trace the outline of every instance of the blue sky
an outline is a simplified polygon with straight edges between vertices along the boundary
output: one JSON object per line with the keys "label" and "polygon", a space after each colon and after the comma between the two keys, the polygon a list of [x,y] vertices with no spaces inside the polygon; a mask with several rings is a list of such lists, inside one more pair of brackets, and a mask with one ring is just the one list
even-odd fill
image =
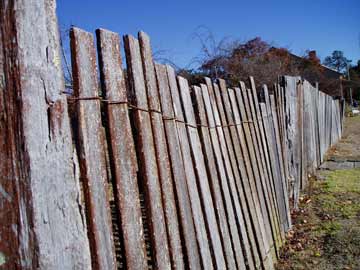
{"label": "blue sky", "polygon": [[89,0],[85,1],[57,0],[57,10],[60,26],[65,27],[73,25],[92,32],[101,27],[123,34],[135,34],[140,30],[147,32],[151,38],[154,51],[166,51],[164,56],[181,67],[188,67],[192,62],[192,67],[196,67],[195,57],[200,56],[200,41],[193,36],[203,26],[211,30],[217,40],[227,37],[243,41],[258,36],[274,45],[289,48],[294,54],[303,55],[307,49],[316,50],[321,59],[330,54],[334,50],[340,50],[355,63],[360,59],[360,0],[307,0],[293,1],[289,0],[265,1],[231,1],[227,0],[217,1],[198,1],[194,0],[172,1],[141,1]]}

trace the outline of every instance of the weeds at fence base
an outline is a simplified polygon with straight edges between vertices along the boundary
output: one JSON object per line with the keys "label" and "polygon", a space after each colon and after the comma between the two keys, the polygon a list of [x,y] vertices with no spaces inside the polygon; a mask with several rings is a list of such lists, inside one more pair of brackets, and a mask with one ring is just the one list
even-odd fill
{"label": "weeds at fence base", "polygon": [[277,266],[277,270],[297,270],[310,269],[323,270],[360,269],[360,169],[353,169],[351,170],[346,170],[327,172],[324,180],[311,180],[308,191],[301,198],[300,206],[298,211],[293,211],[292,215],[294,226],[287,236],[287,242],[282,249],[281,256]]}

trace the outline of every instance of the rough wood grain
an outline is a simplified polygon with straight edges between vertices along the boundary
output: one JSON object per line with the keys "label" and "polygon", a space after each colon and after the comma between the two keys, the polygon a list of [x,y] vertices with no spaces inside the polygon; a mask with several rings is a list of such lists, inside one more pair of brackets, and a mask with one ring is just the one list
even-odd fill
{"label": "rough wood grain", "polygon": [[[241,119],[242,127],[240,130],[238,127],[238,133],[240,137],[240,141],[243,145],[242,148],[247,149],[247,153],[245,161],[245,165],[251,180],[249,184],[251,192],[246,194],[251,194],[254,198],[254,202],[253,211],[256,215],[259,223],[256,231],[257,233],[256,235],[258,239],[259,250],[261,255],[261,259],[263,263],[265,268],[271,269],[272,262],[272,257],[270,254],[270,247],[265,227],[266,225],[263,214],[264,208],[263,199],[262,197],[262,202],[260,197],[261,195],[260,190],[261,186],[259,176],[256,176],[255,171],[257,167],[254,146],[253,146],[251,129],[250,127],[251,123],[248,122],[246,114],[246,107],[249,104],[245,104],[243,97],[241,92],[243,91],[236,87],[236,95],[238,107],[238,114]],[[245,86],[243,82],[240,82],[240,86],[245,90]]]}
{"label": "rough wood grain", "polygon": [[159,93],[164,120],[164,125],[167,138],[169,153],[171,164],[176,195],[182,234],[185,259],[187,259],[187,267],[190,269],[201,269],[200,257],[195,232],[194,222],[192,218],[192,213],[189,195],[186,182],[186,177],[184,163],[182,159],[180,145],[176,124],[174,118],[175,115],[169,85],[169,81],[167,75],[167,68],[162,65],[156,64],[156,70]]}
{"label": "rough wood grain", "polygon": [[0,131],[0,239],[0,250],[1,262],[0,269],[70,269],[75,267],[88,270],[90,266],[90,254],[80,199],[78,169],[72,144],[66,97],[62,93],[64,89],[63,75],[60,62],[59,37],[55,8],[55,1],[0,1]]}
{"label": "rough wood grain", "polygon": [[139,43],[138,40],[127,34],[124,38],[127,67],[130,89],[128,89],[128,95],[132,103],[139,109],[135,109],[133,114],[136,131],[136,144],[141,178],[143,187],[146,195],[146,206],[148,210],[150,222],[150,234],[154,257],[155,268],[160,269],[171,269],[171,263],[168,242],[166,223],[163,205],[161,188],[156,157],[156,152],[154,142],[154,138],[150,114],[147,110],[149,110],[148,103]]}
{"label": "rough wood grain", "polygon": [[263,145],[262,128],[262,120],[261,115],[258,115],[258,99],[254,81],[252,77],[250,77],[251,89],[247,89],[247,96],[249,104],[249,116],[253,119],[255,131],[255,135],[256,141],[260,174],[263,176],[262,181],[262,185],[263,191],[268,213],[269,222],[271,233],[268,237],[272,249],[274,262],[276,259],[276,255],[275,250],[279,244],[280,240],[278,238],[279,235],[276,210],[274,204],[272,195],[272,191],[270,183],[270,176],[266,162],[266,153],[264,152],[265,146]]}
{"label": "rough wood grain", "polygon": [[195,116],[190,95],[190,91],[187,80],[179,76],[178,77],[179,91],[184,111],[185,120],[188,125],[187,126],[188,135],[194,161],[195,170],[197,177],[200,196],[202,199],[203,207],[209,232],[209,237],[212,245],[212,250],[214,254],[216,267],[219,269],[223,269],[226,267],[224,255],[215,213],[213,201],[210,190],[209,183],[209,179],[206,170],[204,157],[202,151],[201,144],[196,124]]}
{"label": "rough wood grain", "polygon": [[247,138],[248,142],[248,146],[253,147],[254,158],[252,162],[254,174],[256,180],[256,186],[260,202],[261,208],[262,213],[265,224],[265,228],[271,251],[273,249],[274,241],[272,236],[272,232],[270,220],[271,215],[270,210],[270,206],[268,200],[267,191],[265,181],[265,173],[262,166],[261,160],[265,159],[261,155],[259,150],[259,146],[257,138],[257,131],[259,130],[257,120],[253,117],[252,112],[253,103],[251,101],[249,96],[250,92],[250,89],[243,89],[242,92],[244,102],[245,114],[243,117],[243,121],[249,122],[250,132],[251,136]]}
{"label": "rough wood grain", "polygon": [[195,114],[198,116],[199,132],[203,150],[204,148],[204,158],[209,178],[209,182],[216,212],[225,257],[226,263],[228,269],[237,269],[235,259],[236,257],[240,269],[241,264],[245,270],[245,265],[242,256],[242,252],[240,244],[239,242],[235,247],[240,247],[240,250],[236,250],[234,254],[232,247],[232,239],[230,235],[226,213],[220,187],[220,171],[225,180],[224,169],[217,170],[214,151],[212,145],[210,133],[206,116],[205,107],[202,95],[202,91],[200,87],[194,86],[193,89],[193,94],[195,102],[196,110]]}
{"label": "rough wood grain", "polygon": [[155,145],[155,149],[157,162],[162,192],[164,210],[166,221],[170,252],[173,269],[184,269],[184,265],[180,235],[179,226],[175,201],[173,182],[167,146],[164,124],[162,119],[161,108],[155,73],[155,69],[152,57],[152,53],[149,36],[143,32],[139,32],[139,40],[140,44],[143,67],[151,120],[153,131]]}
{"label": "rough wood grain", "polygon": [[218,133],[221,143],[223,151],[225,164],[227,167],[228,174],[233,177],[229,177],[230,188],[233,198],[236,212],[238,216],[238,227],[245,244],[247,239],[249,238],[250,245],[251,243],[256,267],[260,267],[261,263],[258,252],[255,239],[254,241],[255,233],[253,226],[258,226],[258,222],[254,221],[255,216],[251,210],[253,207],[253,199],[250,195],[248,198],[245,194],[251,194],[248,184],[248,176],[246,170],[240,170],[237,163],[237,159],[230,135],[229,129],[226,121],[224,109],[222,103],[218,103],[219,95],[215,96],[215,87],[217,92],[219,90],[217,84],[213,84],[209,78],[205,78],[209,93],[209,97],[211,101],[213,110]]}
{"label": "rough wood grain", "polygon": [[202,267],[205,269],[214,269],[214,266],[211,254],[208,235],[207,236],[205,219],[200,200],[200,189],[196,180],[195,165],[193,163],[190,142],[184,120],[185,120],[181,105],[181,102],[174,69],[167,67],[169,82],[177,124],[178,133],[185,170],[188,189],[190,197],[194,222],[196,230],[196,234],[202,261]]}
{"label": "rough wood grain", "polygon": [[[91,244],[92,260],[93,267],[97,269],[115,269],[115,259],[108,194],[108,178],[106,168],[104,135],[101,121],[100,100],[78,100],[77,105],[77,120],[78,130],[77,139],[79,143],[80,169],[81,178],[84,184],[85,199],[87,208],[87,217],[89,229],[89,239]],[[89,33],[77,28],[71,28],[71,40],[72,60],[74,84],[74,96],[77,98],[94,97],[98,97],[98,84],[94,43],[93,36]]]}
{"label": "rough wood grain", "polygon": [[272,223],[273,231],[273,235],[275,242],[275,246],[278,253],[280,247],[282,244],[281,233],[279,227],[280,227],[279,212],[277,206],[276,200],[275,189],[273,184],[273,180],[274,181],[270,163],[270,158],[265,134],[264,125],[259,104],[258,95],[253,77],[250,77],[251,90],[248,95],[250,101],[253,106],[251,106],[252,110],[252,118],[255,119],[258,128],[254,130],[256,130],[258,134],[259,149],[262,157],[263,167],[265,175],[266,185],[268,194],[267,195],[270,203],[271,211]]}
{"label": "rough wood grain", "polygon": [[[109,101],[106,105],[106,115],[110,142],[109,146],[111,155],[110,159],[113,171],[114,191],[118,214],[120,218],[125,250],[126,263],[127,269],[147,269],[147,265],[144,236],[137,179],[137,160],[128,111],[126,88],[122,65],[120,50],[120,40],[119,35],[106,30],[100,29],[97,32],[97,42],[98,46],[101,81],[105,99]],[[114,104],[117,102],[122,102],[122,104]]]}
{"label": "rough wood grain", "polygon": [[284,199],[281,192],[281,186],[279,182],[281,178],[279,170],[279,167],[277,163],[276,153],[274,147],[275,140],[274,136],[274,132],[272,130],[270,122],[271,120],[271,115],[268,114],[267,108],[265,103],[260,103],[260,107],[263,119],[264,125],[265,134],[266,134],[268,148],[271,162],[271,166],[274,177],[273,178],[273,183],[276,193],[276,198],[277,206],[279,210],[280,226],[281,231],[284,233],[286,232],[286,226],[287,222],[286,217],[286,211]]}
{"label": "rough wood grain", "polygon": [[[246,233],[246,229],[245,222],[240,219],[242,214],[241,209],[240,201],[237,190],[234,177],[231,166],[223,132],[219,122],[219,118],[217,108],[212,106],[207,85],[201,84],[202,93],[204,101],[205,108],[207,115],[208,124],[210,128],[210,133],[218,167],[219,172],[221,177],[220,182],[224,196],[229,224],[233,243],[233,247],[238,265],[241,265],[242,255],[240,252],[242,250],[241,243],[244,243],[244,250],[247,262],[245,262],[249,265],[250,269],[256,269],[254,264],[248,237]],[[252,235],[251,225],[249,231]],[[238,226],[237,222],[243,224]],[[245,202],[245,198],[243,198],[243,202]],[[233,198],[234,204],[232,201]]]}
{"label": "rough wood grain", "polygon": [[269,97],[268,90],[266,85],[263,86],[263,93],[265,100],[265,108],[266,112],[263,111],[263,119],[265,114],[267,119],[266,124],[266,128],[268,135],[271,139],[271,144],[269,143],[268,145],[271,151],[273,163],[273,168],[276,173],[275,183],[275,188],[277,191],[279,208],[281,212],[281,222],[285,233],[291,226],[291,222],[289,204],[288,195],[285,182],[284,175],[282,168],[281,161],[280,145],[277,145],[278,140],[277,131],[278,133],[277,120],[276,115],[275,108],[272,108],[272,104]]}

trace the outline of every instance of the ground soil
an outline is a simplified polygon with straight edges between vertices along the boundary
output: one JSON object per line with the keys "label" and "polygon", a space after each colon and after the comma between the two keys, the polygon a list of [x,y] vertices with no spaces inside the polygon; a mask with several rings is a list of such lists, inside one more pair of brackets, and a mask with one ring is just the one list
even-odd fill
{"label": "ground soil", "polygon": [[[292,212],[294,227],[287,233],[287,242],[282,249],[280,258],[276,267],[277,270],[304,270],[308,269],[317,270],[360,270],[360,169],[347,169],[349,170],[319,171],[320,178],[311,178],[309,186],[300,198],[300,209]],[[335,158],[341,160],[360,158],[360,117],[346,118],[343,139],[329,151],[328,158]]]}

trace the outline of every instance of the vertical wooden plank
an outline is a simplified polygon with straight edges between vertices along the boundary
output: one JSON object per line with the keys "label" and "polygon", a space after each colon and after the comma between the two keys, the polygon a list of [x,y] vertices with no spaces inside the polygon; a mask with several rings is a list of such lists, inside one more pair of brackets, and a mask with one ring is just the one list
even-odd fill
{"label": "vertical wooden plank", "polygon": [[190,92],[187,80],[178,76],[179,90],[183,106],[186,124],[188,124],[187,129],[190,143],[194,160],[195,167],[202,199],[203,201],[203,206],[209,232],[211,242],[217,268],[222,269],[226,267],[224,256],[214,209],[214,206],[210,191],[206,169],[199,136],[196,124],[195,116],[190,95]]}
{"label": "vertical wooden plank", "polygon": [[121,228],[124,240],[125,253],[126,257],[126,265],[128,269],[147,269],[144,235],[141,214],[140,202],[137,178],[137,162],[135,149],[128,111],[126,88],[124,75],[122,69],[122,63],[120,51],[120,39],[118,34],[102,29],[97,29],[97,42],[99,55],[100,77],[105,99],[109,101],[106,105],[106,115],[108,126],[110,143],[109,147],[112,155],[110,158],[113,170],[114,186],[114,193],[119,216],[121,221]]}
{"label": "vertical wooden plank", "polygon": [[276,257],[274,253],[274,239],[272,234],[271,219],[270,207],[268,199],[269,199],[267,189],[265,182],[265,173],[263,169],[261,161],[264,160],[259,150],[259,146],[257,138],[257,131],[259,130],[258,123],[254,116],[252,115],[253,105],[249,97],[250,93],[250,89],[243,89],[242,92],[244,102],[245,114],[242,119],[251,124],[249,124],[251,136],[247,138],[248,142],[248,146],[253,147],[254,159],[252,162],[254,173],[255,179],[258,179],[257,185],[258,195],[260,200],[265,227],[267,237],[273,257]]}
{"label": "vertical wooden plank", "polygon": [[283,81],[285,90],[286,108],[286,112],[287,126],[286,124],[287,136],[288,155],[288,159],[287,166],[288,164],[289,183],[290,197],[292,197],[294,201],[294,206],[297,206],[298,196],[295,192],[296,187],[298,183],[298,171],[297,169],[299,165],[298,150],[298,142],[297,138],[298,128],[297,129],[298,118],[297,87],[297,83],[300,79],[297,77],[284,76]]}
{"label": "vertical wooden plank", "polygon": [[271,269],[273,264],[269,241],[265,227],[266,225],[265,220],[266,216],[262,213],[266,211],[263,198],[260,192],[261,187],[260,178],[258,174],[257,162],[255,156],[254,147],[251,136],[250,126],[246,116],[245,105],[240,89],[236,87],[236,99],[238,105],[233,101],[233,110],[241,119],[241,125],[237,126],[237,128],[239,139],[237,144],[241,145],[241,148],[244,154],[244,160],[245,166],[244,170],[246,170],[249,177],[249,183],[250,193],[246,192],[246,194],[252,194],[254,205],[250,209],[257,217],[259,223],[257,229],[255,229],[258,240],[258,246],[265,269]]}
{"label": "vertical wooden plank", "polygon": [[[258,96],[253,77],[250,77],[251,90],[248,95],[250,102],[253,114],[252,118],[256,120],[257,128],[254,130],[258,132],[259,147],[261,155],[262,155],[263,165],[266,177],[266,183],[269,195],[268,194],[272,210],[274,233],[275,233],[274,238],[277,250],[278,252],[283,240],[280,238],[285,236],[281,234],[280,228],[279,211],[276,200],[276,194],[274,184],[274,176],[271,168],[270,161],[269,151],[266,138],[264,126],[264,122],[262,117],[259,103]],[[279,111],[283,111],[281,104],[280,97],[279,98]],[[285,133],[285,129],[283,125],[283,133]]]}
{"label": "vertical wooden plank", "polygon": [[166,133],[173,176],[174,184],[179,212],[180,223],[182,231],[182,235],[184,240],[184,250],[187,252],[184,254],[187,259],[187,267],[190,269],[201,269],[200,257],[195,232],[194,221],[193,221],[189,195],[186,184],[186,177],[184,165],[181,154],[180,144],[178,136],[174,117],[175,117],[167,74],[166,67],[158,64],[156,64],[156,70],[159,93],[164,120],[165,133]]}
{"label": "vertical wooden plank", "polygon": [[[274,248],[277,249],[281,242],[280,238],[279,240],[280,235],[278,227],[277,215],[272,195],[272,191],[270,183],[270,178],[271,172],[269,172],[266,162],[266,153],[264,152],[265,146],[263,143],[262,124],[262,120],[260,115],[258,115],[259,111],[258,104],[258,100],[257,93],[254,80],[251,76],[250,79],[251,89],[247,89],[247,95],[249,103],[250,113],[251,119],[253,120],[255,129],[255,134],[258,155],[259,169],[261,169],[261,175],[264,177],[262,182],[265,200],[267,204],[268,213],[271,227],[272,236],[274,243]],[[274,254],[274,261],[276,258],[276,254]]]}
{"label": "vertical wooden plank", "polygon": [[[220,182],[224,196],[233,242],[234,251],[237,257],[237,261],[239,261],[241,246],[241,240],[243,243],[245,256],[250,269],[255,269],[256,267],[253,256],[256,256],[260,268],[260,263],[258,257],[250,219],[246,204],[245,197],[239,198],[231,165],[223,131],[220,121],[217,109],[212,102],[210,98],[208,89],[206,85],[201,84],[202,91],[208,123],[218,166],[219,171],[221,178]],[[249,244],[253,244],[255,248],[254,255],[252,253],[252,246]],[[244,216],[242,219],[242,207],[244,211]],[[247,236],[246,227],[248,228],[248,234]],[[244,221],[245,217],[246,217],[247,222]],[[241,207],[240,202],[244,205]]]}
{"label": "vertical wooden plank", "polygon": [[154,136],[156,156],[161,186],[162,190],[163,202],[167,228],[172,266],[173,269],[184,269],[183,257],[177,213],[175,202],[173,183],[167,146],[164,124],[162,120],[161,108],[157,86],[154,66],[152,56],[152,52],[150,43],[150,39],[147,34],[143,32],[139,32],[139,38],[146,86],[150,112],[151,120]]}
{"label": "vertical wooden plank", "polygon": [[214,268],[210,250],[209,241],[206,230],[206,225],[201,205],[200,196],[194,166],[192,160],[192,154],[185,124],[185,119],[182,111],[179,91],[176,80],[175,71],[171,67],[167,66],[169,82],[177,124],[178,134],[180,142],[182,155],[183,157],[186,175],[187,184],[191,202],[194,224],[195,222],[196,234],[202,260],[202,265],[203,269],[212,269]]}
{"label": "vertical wooden plank", "polygon": [[[261,236],[258,232],[260,231],[259,226],[258,217],[256,211],[252,211],[249,209],[254,209],[255,202],[252,196],[252,191],[250,187],[247,172],[244,168],[239,166],[244,166],[241,160],[239,165],[237,159],[242,157],[241,156],[237,157],[231,137],[224,110],[219,93],[218,84],[213,84],[209,78],[205,78],[208,89],[209,97],[211,101],[218,133],[219,137],[222,141],[223,153],[228,156],[225,160],[225,164],[228,164],[228,173],[234,177],[230,178],[231,190],[234,197],[234,203],[238,218],[239,229],[242,234],[245,248],[246,246],[246,240],[248,237],[252,249],[256,267],[261,267],[262,261],[260,257],[262,253],[257,243],[261,243],[262,239],[258,241],[254,240]],[[218,93],[219,94],[215,95],[215,88]],[[246,228],[248,235],[244,230]]]}
{"label": "vertical wooden plank", "polygon": [[155,268],[160,269],[169,269],[171,267],[166,226],[162,200],[162,196],[155,149],[152,125],[150,116],[145,84],[139,43],[137,39],[127,34],[124,38],[128,75],[130,88],[128,94],[132,103],[138,108],[134,110],[134,122],[137,133],[136,135],[137,149],[142,184],[145,190],[146,200],[146,205],[150,218],[150,235],[154,254]]}
{"label": "vertical wooden plank", "polygon": [[282,196],[284,197],[286,213],[287,224],[286,231],[291,228],[291,220],[289,203],[286,185],[286,182],[284,170],[284,161],[282,160],[280,139],[278,131],[279,131],[278,122],[275,106],[275,100],[273,95],[270,95],[269,98],[270,103],[266,103],[271,107],[271,111],[274,134],[276,148],[277,152],[280,176],[281,178],[279,179],[281,184]]}
{"label": "vertical wooden plank", "polygon": [[276,141],[275,132],[273,124],[272,114],[269,97],[266,85],[264,85],[263,90],[266,103],[260,103],[261,110],[264,123],[264,128],[267,135],[268,145],[273,174],[274,174],[274,183],[279,211],[282,228],[283,231],[286,232],[289,226],[288,217],[289,217],[287,203],[286,195],[284,193],[282,182],[282,178],[281,174],[278,154],[276,146]]}
{"label": "vertical wooden plank", "polygon": [[[258,192],[258,196],[262,205],[263,209],[262,208],[263,213],[263,217],[266,224],[265,228],[270,246],[271,249],[273,245],[273,238],[272,240],[271,230],[269,222],[268,210],[265,205],[265,201],[268,195],[264,196],[262,188],[264,188],[263,183],[264,179],[263,178],[263,170],[260,177],[260,170],[259,166],[258,161],[260,162],[260,157],[255,160],[254,159],[252,163],[254,170],[253,169],[255,179],[259,179],[262,184],[257,185]],[[233,115],[236,113],[232,109],[229,97],[229,91],[234,91],[231,89],[226,89],[226,85],[224,80],[219,80],[224,107],[227,115],[228,124],[230,125],[230,131],[232,131],[232,137],[235,138],[234,141],[235,144],[241,146],[238,142],[239,140],[237,132],[238,132],[236,127],[234,124],[234,120]],[[252,146],[256,151],[258,148],[257,141],[251,140],[251,143],[247,146]],[[276,259],[275,252],[272,258]],[[252,137],[254,139],[255,134],[253,132]],[[243,151],[240,150],[238,156]],[[249,108],[249,106],[245,106],[245,108]],[[249,105],[249,103],[246,104]]]}
{"label": "vertical wooden plank", "polygon": [[72,143],[66,96],[62,93],[64,89],[63,74],[60,62],[60,48],[55,1],[0,1],[0,164],[0,252],[2,269],[72,269],[76,267],[87,270],[91,267],[89,245],[81,208],[78,171],[74,149]]}
{"label": "vertical wooden plank", "polygon": [[239,269],[246,269],[241,247],[241,246],[238,244],[233,247],[240,247],[240,249],[233,253],[232,243],[232,239],[230,235],[225,209],[220,186],[220,172],[222,173],[222,177],[226,178],[223,167],[218,173],[214,153],[207,121],[204,103],[202,95],[202,91],[200,87],[194,86],[193,90],[196,108],[196,114],[198,115],[199,133],[204,151],[205,162],[208,173],[211,192],[214,199],[214,207],[216,211],[223,247],[228,269],[237,269],[235,257],[238,264]]}
{"label": "vertical wooden plank", "polygon": [[[115,258],[113,242],[109,203],[108,200],[108,183],[106,167],[104,139],[101,120],[100,101],[95,99],[93,100],[77,100],[77,120],[78,130],[77,139],[79,144],[80,166],[80,172],[84,185],[85,199],[87,207],[87,217],[89,229],[89,238],[91,246],[92,258],[92,264],[95,269],[115,269]],[[72,28],[71,33],[71,41],[72,61],[74,84],[74,96],[79,99],[86,98],[98,97],[98,84],[96,64],[96,56],[92,34],[77,28]]]}

